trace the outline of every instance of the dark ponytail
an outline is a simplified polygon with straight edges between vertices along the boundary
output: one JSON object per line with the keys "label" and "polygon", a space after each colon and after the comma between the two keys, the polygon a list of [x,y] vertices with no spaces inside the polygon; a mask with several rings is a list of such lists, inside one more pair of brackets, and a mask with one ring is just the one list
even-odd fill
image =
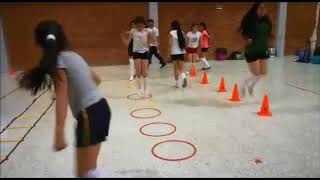
{"label": "dark ponytail", "polygon": [[183,50],[184,50],[186,45],[184,36],[183,35],[182,31],[180,27],[180,23],[176,20],[174,20],[171,24],[171,29],[173,30],[177,30],[178,41],[180,49]]}
{"label": "dark ponytail", "polygon": [[47,88],[51,88],[54,81],[61,80],[57,73],[57,59],[60,52],[65,49],[67,45],[67,41],[63,30],[61,26],[55,21],[41,21],[38,25],[34,33],[36,44],[40,46],[43,50],[43,54],[38,65],[30,70],[21,74],[19,77],[19,84],[20,88],[23,88],[30,91],[32,95],[36,95],[39,91]]}
{"label": "dark ponytail", "polygon": [[243,18],[241,22],[240,31],[242,36],[248,38],[255,38],[256,34],[256,27],[259,19],[257,11],[261,3],[262,2],[255,2]]}

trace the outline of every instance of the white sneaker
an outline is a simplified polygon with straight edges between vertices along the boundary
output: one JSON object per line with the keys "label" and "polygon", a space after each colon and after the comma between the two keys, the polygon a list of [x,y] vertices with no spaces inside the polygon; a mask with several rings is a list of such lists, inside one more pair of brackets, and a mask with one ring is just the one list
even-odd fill
{"label": "white sneaker", "polygon": [[149,98],[151,94],[148,90],[145,90],[144,93],[144,98]]}
{"label": "white sneaker", "polygon": [[129,80],[131,81],[134,80],[134,76],[130,76]]}
{"label": "white sneaker", "polygon": [[178,88],[179,88],[179,83],[177,81],[175,87]]}
{"label": "white sneaker", "polygon": [[139,98],[143,97],[143,93],[141,89],[136,90],[136,93],[135,93]]}

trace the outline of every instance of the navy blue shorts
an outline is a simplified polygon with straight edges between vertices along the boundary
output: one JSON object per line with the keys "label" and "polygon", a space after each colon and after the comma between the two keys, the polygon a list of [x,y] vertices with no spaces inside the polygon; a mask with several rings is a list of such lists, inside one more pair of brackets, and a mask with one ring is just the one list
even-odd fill
{"label": "navy blue shorts", "polygon": [[102,99],[88,107],[84,109],[78,114],[76,119],[79,121],[77,121],[76,136],[77,142],[76,146],[79,147],[86,147],[92,145],[98,144],[106,140],[106,138],[109,134],[109,128],[111,117],[111,112],[108,104],[106,100],[107,99],[102,98]]}
{"label": "navy blue shorts", "polygon": [[141,59],[145,59],[150,60],[151,58],[150,57],[150,53],[148,52],[143,53],[133,52],[133,58],[134,60]]}
{"label": "navy blue shorts", "polygon": [[174,61],[184,61],[184,54],[171,54],[171,60]]}

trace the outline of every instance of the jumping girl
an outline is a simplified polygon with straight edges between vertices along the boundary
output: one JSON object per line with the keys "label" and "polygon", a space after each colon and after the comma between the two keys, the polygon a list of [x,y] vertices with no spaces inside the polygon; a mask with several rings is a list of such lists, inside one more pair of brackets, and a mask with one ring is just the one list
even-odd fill
{"label": "jumping girl", "polygon": [[209,70],[211,67],[209,63],[208,63],[206,59],[206,55],[208,51],[209,45],[209,41],[210,37],[207,30],[206,25],[204,22],[201,22],[199,26],[199,29],[201,33],[202,40],[201,44],[202,46],[200,54],[199,52],[200,59],[202,62],[203,66],[202,70]]}
{"label": "jumping girl", "polygon": [[34,33],[36,44],[42,48],[42,56],[38,65],[32,69],[19,76],[19,83],[20,87],[30,91],[32,95],[36,95],[41,90],[54,86],[56,101],[56,118],[54,148],[58,151],[66,148],[65,135],[64,130],[68,107],[69,104],[75,119],[77,119],[76,136],[76,145],[77,173],[78,177],[97,177],[97,160],[101,144],[105,140],[108,135],[111,116],[110,108],[107,102],[99,93],[97,87],[101,81],[97,74],[89,68],[86,62],[80,55],[73,51],[67,50],[67,40],[62,26],[55,21],[47,20],[49,21],[41,21],[37,26]]}
{"label": "jumping girl", "polygon": [[[194,23],[191,26],[191,32],[190,30],[187,34],[187,50],[188,60],[192,62],[191,67],[197,62],[198,58],[198,47],[202,48],[201,47],[201,43],[199,42],[202,42],[201,35],[201,34],[198,30],[198,25]],[[190,71],[191,73],[191,69],[190,67]]]}
{"label": "jumping girl", "polygon": [[245,77],[243,81],[240,85],[240,96],[245,96],[246,88],[248,88],[249,95],[253,96],[254,91],[254,87],[261,77],[267,73],[267,61],[265,61],[269,58],[268,47],[268,41],[271,36],[271,32],[272,26],[271,22],[268,16],[266,15],[264,7],[264,3],[258,2],[260,3],[254,3],[242,20],[241,25],[241,32],[242,36],[248,39],[248,43],[245,49],[245,54],[246,60],[248,64],[249,70],[249,76]]}
{"label": "jumping girl", "polygon": [[185,49],[186,42],[185,41],[184,33],[180,28],[180,23],[176,20],[174,20],[171,24],[171,30],[169,34],[169,51],[168,49],[169,55],[167,56],[171,56],[171,60],[173,61],[174,65],[174,77],[176,81],[176,86],[178,89],[179,85],[179,74],[182,81],[183,81],[182,86],[184,89],[187,85],[187,81],[186,76],[184,72],[184,56],[186,52]]}
{"label": "jumping girl", "polygon": [[[127,39],[125,38],[123,32],[122,35],[123,41],[125,41],[127,45],[132,39],[133,41],[133,57],[135,66],[136,74],[136,80],[138,89],[137,92],[138,96],[142,96],[143,95],[146,97],[150,95],[150,93],[147,87],[148,70],[149,60],[150,60],[149,47],[152,42],[152,36],[150,31],[146,27],[146,23],[144,17],[138,16],[140,17],[136,17],[135,22],[136,28],[132,30]],[[144,78],[144,95],[141,89],[141,84],[140,79],[142,75]]]}

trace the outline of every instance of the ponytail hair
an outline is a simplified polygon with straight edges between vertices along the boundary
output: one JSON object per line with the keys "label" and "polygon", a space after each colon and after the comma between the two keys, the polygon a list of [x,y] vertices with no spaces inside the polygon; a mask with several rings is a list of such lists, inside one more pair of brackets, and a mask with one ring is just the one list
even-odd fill
{"label": "ponytail hair", "polygon": [[55,21],[49,20],[45,21],[41,21],[37,26],[34,33],[36,44],[42,48],[43,52],[42,56],[38,65],[30,70],[23,73],[19,76],[19,87],[31,91],[31,95],[36,95],[40,90],[49,89],[52,87],[53,82],[58,81],[56,80],[61,80],[57,73],[57,60],[58,56],[61,51],[66,49],[67,45],[67,41],[62,26]]}
{"label": "ponytail hair", "polygon": [[258,13],[257,14],[258,9],[262,2],[257,2],[252,5],[252,6],[248,11],[243,18],[241,22],[240,31],[240,32],[243,37],[250,38],[255,38],[256,34],[256,27],[259,20]]}
{"label": "ponytail hair", "polygon": [[171,25],[171,29],[173,30],[177,30],[178,42],[179,46],[181,50],[185,49],[186,43],[185,44],[185,39],[183,35],[182,31],[180,27],[180,23],[176,20],[172,21]]}

